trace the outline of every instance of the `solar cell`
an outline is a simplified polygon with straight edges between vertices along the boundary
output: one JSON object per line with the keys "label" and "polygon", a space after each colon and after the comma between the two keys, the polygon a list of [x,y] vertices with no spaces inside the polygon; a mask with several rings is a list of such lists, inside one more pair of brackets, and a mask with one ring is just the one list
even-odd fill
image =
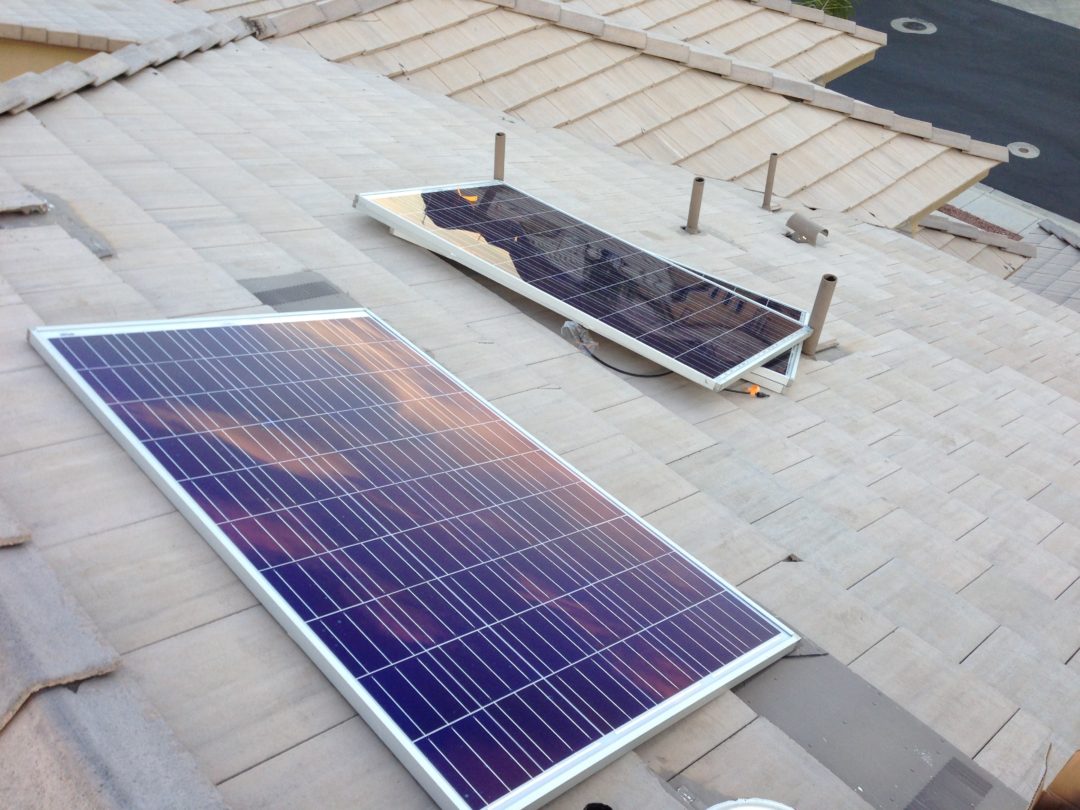
{"label": "solar cell", "polygon": [[795,309],[722,282],[634,246],[503,183],[489,182],[461,186],[374,193],[356,197],[370,215],[390,226],[399,235],[464,264],[611,339],[705,386],[718,389],[800,344],[811,333]]}
{"label": "solar cell", "polygon": [[35,329],[32,344],[113,433],[444,808],[518,808],[535,806],[633,743],[785,652],[796,640],[793,634],[576,472],[379,320],[360,310],[344,312]]}

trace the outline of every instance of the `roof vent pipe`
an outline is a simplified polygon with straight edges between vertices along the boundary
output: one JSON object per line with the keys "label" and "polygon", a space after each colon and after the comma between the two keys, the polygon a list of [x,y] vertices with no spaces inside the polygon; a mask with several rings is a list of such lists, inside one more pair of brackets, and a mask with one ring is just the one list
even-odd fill
{"label": "roof vent pipe", "polygon": [[699,233],[699,222],[705,179],[699,176],[693,180],[691,197],[687,220],[684,230],[690,234],[695,234]]}
{"label": "roof vent pipe", "polygon": [[505,164],[506,136],[504,132],[497,132],[495,136],[494,167],[493,175],[495,180],[499,181],[503,181],[505,176]]}
{"label": "roof vent pipe", "polygon": [[830,274],[824,274],[821,279],[816,297],[810,314],[809,325],[813,331],[809,338],[804,341],[802,347],[802,352],[812,357],[820,350],[831,348],[838,343],[834,340],[819,342],[828,310],[830,305],[837,280],[837,276]]}
{"label": "roof vent pipe", "polygon": [[778,158],[778,153],[770,153],[765,189],[762,206],[764,210],[772,212],[779,209],[779,206],[773,204],[772,199],[775,176]]}

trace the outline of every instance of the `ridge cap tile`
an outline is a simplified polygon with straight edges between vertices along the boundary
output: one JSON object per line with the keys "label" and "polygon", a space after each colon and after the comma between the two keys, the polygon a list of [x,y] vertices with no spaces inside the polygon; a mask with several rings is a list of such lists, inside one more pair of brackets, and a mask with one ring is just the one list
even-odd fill
{"label": "ridge cap tile", "polygon": [[0,83],[0,113],[5,113],[14,109],[24,103],[27,97],[25,93],[21,91],[15,86],[11,86],[9,82]]}
{"label": "ridge cap tile", "polygon": [[127,66],[126,75],[131,75],[150,65],[153,60],[153,53],[143,45],[137,44],[129,44],[118,50],[111,53],[112,57],[123,62]]}
{"label": "ridge cap tile", "polygon": [[20,112],[54,97],[60,91],[55,85],[38,73],[27,72],[13,78],[4,83],[5,88],[13,90],[21,95],[23,100],[11,108],[11,112]]}
{"label": "ridge cap tile", "polygon": [[52,98],[60,98],[93,83],[95,79],[95,75],[81,68],[76,64],[71,62],[65,62],[47,69],[40,74],[43,78],[57,88],[57,92]]}
{"label": "ridge cap tile", "polygon": [[7,806],[22,806],[20,800],[32,797],[31,805],[41,808],[92,807],[98,810],[124,810],[135,807],[147,810],[226,810],[225,800],[141,691],[135,680],[122,671],[81,683],[78,690],[52,689],[35,696],[0,734],[0,753],[5,779],[0,785],[0,796]]}
{"label": "ridge cap tile", "polygon": [[31,544],[0,549],[0,706],[0,734],[26,700],[34,693],[52,686],[73,682],[112,671],[119,663],[119,656],[101,637],[92,622],[75,600],[61,584],[52,570]]}
{"label": "ridge cap tile", "polygon": [[110,80],[126,73],[129,66],[111,54],[104,52],[99,52],[78,63],[79,67],[94,76],[93,86],[99,86]]}

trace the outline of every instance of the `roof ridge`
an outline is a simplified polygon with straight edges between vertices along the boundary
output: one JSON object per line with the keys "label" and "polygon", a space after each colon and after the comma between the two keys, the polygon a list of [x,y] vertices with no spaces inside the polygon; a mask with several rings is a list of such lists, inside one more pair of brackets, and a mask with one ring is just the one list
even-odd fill
{"label": "roof ridge", "polygon": [[[784,96],[797,98],[806,103],[878,125],[896,132],[922,138],[931,142],[977,156],[1001,162],[1008,162],[1008,150],[1003,146],[973,139],[966,135],[936,127],[930,122],[909,118],[888,110],[853,99],[807,80],[796,78],[774,68],[746,61],[717,50],[689,43],[671,36],[607,21],[604,16],[568,7],[558,0],[480,0],[545,20],[559,26],[589,34],[600,40],[636,49],[643,53],[676,62]],[[383,7],[395,0],[323,0],[319,5],[334,2],[344,2]],[[781,4],[791,0],[749,0],[758,4],[772,3]]]}
{"label": "roof ridge", "polygon": [[[828,14],[822,10],[802,5],[791,0],[745,0],[748,4],[808,22],[879,45],[887,45],[887,33],[859,25],[854,21]],[[581,4],[572,0],[562,0],[573,11],[581,9]],[[512,5],[514,0],[482,0],[500,5]],[[636,3],[631,6],[616,10],[611,14],[616,14],[642,4]]]}
{"label": "roof ridge", "polygon": [[182,58],[197,50],[205,51],[250,35],[254,31],[247,21],[240,17],[227,21],[219,21],[165,37],[138,44],[130,44],[112,53],[100,52],[77,63],[65,62],[40,72],[27,72],[0,84],[0,113],[18,113],[48,101],[63,97],[88,86],[96,87],[121,76],[130,76],[149,66],[156,66],[173,59]]}
{"label": "roof ridge", "polygon": [[262,39],[293,34],[320,25],[344,19],[351,16],[369,13],[396,4],[399,0],[317,0],[277,11],[254,15],[244,19],[254,26],[256,37]]}

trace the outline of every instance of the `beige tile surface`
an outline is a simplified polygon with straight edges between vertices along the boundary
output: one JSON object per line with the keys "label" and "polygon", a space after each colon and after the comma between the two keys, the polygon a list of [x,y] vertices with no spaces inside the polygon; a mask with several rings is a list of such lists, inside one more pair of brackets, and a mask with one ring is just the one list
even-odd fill
{"label": "beige tile surface", "polygon": [[[350,806],[356,802],[358,786],[363,784],[364,800],[374,806],[389,805],[407,810],[430,810],[435,804],[359,717],[351,717],[221,783],[218,788],[232,808],[302,807],[316,805],[329,807]],[[344,751],[353,752],[342,757]]]}
{"label": "beige tile surface", "polygon": [[[783,240],[781,219],[760,211],[758,198],[726,183],[709,182],[701,238],[681,233],[689,174],[613,148],[593,149],[569,132],[545,131],[393,81],[325,62],[314,55],[246,41],[45,108],[52,129],[29,113],[0,120],[0,164],[20,182],[55,184],[89,223],[120,247],[115,258],[92,261],[61,231],[33,228],[5,232],[19,263],[0,262],[0,299],[18,324],[0,329],[0,356],[34,395],[12,410],[33,429],[8,437],[10,452],[0,458],[0,492],[108,636],[128,653],[125,667],[236,806],[292,806],[364,794],[404,806],[426,807],[427,800],[301,654],[107,436],[77,434],[86,417],[67,412],[33,376],[46,373],[24,346],[21,324],[145,317],[245,304],[232,280],[315,270],[382,316],[494,399],[710,566],[768,600],[781,617],[881,680],[912,712],[971,752],[982,748],[987,767],[1009,781],[1028,778],[1002,753],[1012,739],[1077,741],[1077,657],[1064,664],[1073,628],[1057,617],[1075,615],[1080,542],[1068,493],[1075,489],[1080,391],[1071,382],[1079,321],[956,258],[848,216],[816,212],[834,234],[818,249]],[[805,306],[825,271],[841,276],[828,327],[847,356],[804,361],[797,385],[766,400],[711,392],[673,376],[632,384],[575,351],[552,331],[553,320],[485,289],[413,246],[398,242],[347,206],[352,192],[484,176],[490,165],[490,132],[510,131],[512,182],[643,243]],[[668,774],[706,748],[684,776],[718,796],[764,793],[803,807],[860,807],[861,801],[786,737],[724,697],[675,733],[597,775],[593,787],[664,806],[670,798],[647,764]],[[613,71],[610,47],[571,48],[583,76]],[[678,113],[663,102],[662,82],[627,104],[637,114]],[[645,86],[653,75],[612,72],[621,80],[592,99],[605,106],[623,89]],[[324,762],[325,752],[353,746],[366,754],[335,771]],[[461,13],[491,14],[489,4],[465,3],[446,12],[447,31]],[[123,150],[153,153],[145,178]],[[762,120],[742,99],[731,114]],[[1042,727],[1009,719],[1016,705]],[[291,778],[299,766],[312,770],[309,785]]]}
{"label": "beige tile surface", "polygon": [[894,630],[894,624],[880,613],[862,603],[858,598],[833,584],[809,563],[781,562],[742,584],[741,589],[775,615],[782,616],[800,633],[847,665]]}
{"label": "beige tile surface", "polygon": [[171,512],[44,549],[44,555],[114,647],[123,654],[251,607],[256,600],[179,513]]}
{"label": "beige tile surface", "polygon": [[[313,27],[277,40],[283,45],[301,44],[332,60],[345,61],[465,102],[511,113],[536,126],[562,127],[591,143],[624,145],[629,151],[760,189],[769,152],[780,152],[792,169],[780,172],[781,193],[813,206],[859,211],[876,222],[895,226],[937,200],[950,183],[956,188],[981,177],[993,163],[812,104],[805,104],[661,58],[487,3],[466,1],[443,9],[436,18],[423,0],[409,0],[368,14]],[[596,4],[589,9],[644,44],[651,33],[687,40],[698,46],[811,79],[829,79],[870,58],[878,45],[863,32],[746,4],[739,0],[670,7]],[[771,78],[769,72],[747,67],[748,73]],[[891,120],[893,114],[879,111],[877,118]]]}
{"label": "beige tile surface", "polygon": [[760,716],[681,773],[678,779],[698,788],[692,794],[708,800],[709,795],[727,796],[759,796],[766,794],[775,801],[796,806],[864,810],[870,806],[782,732]]}
{"label": "beige tile surface", "polygon": [[[1018,706],[1007,697],[962,669],[944,660],[937,651],[905,629],[898,629],[852,664],[853,670],[971,757],[976,755],[1014,714]],[[928,683],[934,683],[934,689],[926,688]]]}
{"label": "beige tile surface", "polygon": [[124,657],[124,665],[173,728],[179,740],[192,751],[203,770],[217,783],[229,778],[344,721],[355,713],[264,610],[254,607],[137,649]]}

